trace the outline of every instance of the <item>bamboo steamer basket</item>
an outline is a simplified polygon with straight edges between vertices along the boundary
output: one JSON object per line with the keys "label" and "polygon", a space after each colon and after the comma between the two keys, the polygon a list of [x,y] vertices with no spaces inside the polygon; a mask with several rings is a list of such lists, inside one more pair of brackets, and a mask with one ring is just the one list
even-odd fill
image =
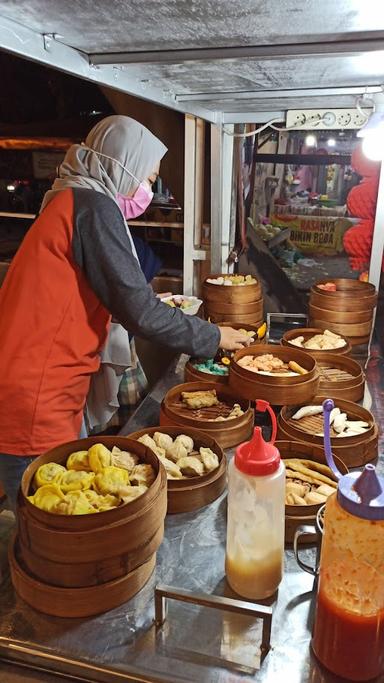
{"label": "bamboo steamer basket", "polygon": [[[261,286],[259,282],[249,285],[242,286],[234,285],[230,286],[220,285],[216,285],[209,283],[205,280],[202,287],[202,293],[204,304],[205,317],[210,319],[213,323],[220,323],[224,321],[254,325],[263,319],[263,302]],[[216,278],[220,275],[212,275]]]}
{"label": "bamboo steamer basket", "polygon": [[259,317],[253,314],[249,315],[233,313],[225,313],[209,312],[208,314],[205,308],[205,317],[213,323],[220,325],[225,321],[238,325],[249,325],[253,327],[260,327],[263,321],[262,318],[262,311]]}
{"label": "bamboo steamer basket", "polygon": [[[185,382],[198,381],[206,381],[210,382],[214,381],[221,384],[229,384],[229,375],[216,375],[198,370],[194,365],[193,361],[191,359],[186,363],[184,375]],[[237,330],[244,329],[247,331],[253,331],[257,334],[257,329],[260,327],[262,323],[255,325],[225,322],[220,325],[223,327],[232,327]],[[256,334],[253,344],[261,343]]]}
{"label": "bamboo steamer basket", "polygon": [[[281,344],[290,348],[297,349],[306,353],[308,353],[317,360],[322,358],[324,354],[331,353],[337,355],[348,355],[352,350],[352,346],[349,340],[344,337],[345,345],[339,348],[325,351],[326,350],[315,350],[298,347],[290,342],[300,336],[304,337],[304,341],[307,341],[314,336],[318,334],[322,334],[326,328],[313,327],[311,328],[298,328],[287,331],[283,336],[281,340]],[[330,331],[335,331],[331,329]]]}
{"label": "bamboo steamer basket", "polygon": [[[309,401],[318,391],[320,376],[314,359],[308,354],[297,349],[265,344],[266,345],[251,346],[236,352],[230,366],[229,379],[229,386],[239,395],[252,400],[263,399],[274,405],[290,405]],[[307,370],[307,374],[283,377],[258,374],[240,366],[238,362],[242,357],[249,355],[263,355],[272,354],[285,362],[294,361]]]}
{"label": "bamboo steamer basket", "polygon": [[[31,551],[24,537],[18,536],[18,553],[25,569],[30,575],[36,578],[44,576],[44,582],[53,586],[68,588],[77,588],[103,585],[108,582],[124,577],[152,558],[158,549],[162,541],[164,533],[164,524],[161,524],[151,539],[133,551],[109,558],[99,562],[65,564],[60,562],[49,560]],[[40,529],[37,524],[36,530]]]}
{"label": "bamboo steamer basket", "polygon": [[357,280],[345,278],[341,278],[332,280],[336,285],[337,289],[334,293],[319,288],[318,284],[325,284],[326,280],[321,281],[313,286],[310,291],[310,304],[322,309],[345,312],[346,311],[354,312],[359,311],[366,311],[375,307],[377,302],[377,294],[374,285]]}
{"label": "bamboo steamer basket", "polygon": [[47,584],[32,576],[25,568],[19,554],[18,544],[14,537],[11,541],[8,555],[12,582],[17,593],[25,602],[38,611],[57,617],[88,617],[105,612],[122,604],[130,599],[143,588],[152,574],[156,563],[156,558],[155,554],[146,562],[127,574],[117,579],[95,586],[71,588],[60,587]]}
{"label": "bamboo steamer basket", "polygon": [[355,360],[347,356],[339,355],[324,351],[321,357],[317,357],[317,364],[320,374],[320,378],[319,393],[323,395],[331,394],[334,399],[344,398],[349,401],[356,402],[360,401],[364,397],[365,381],[365,375],[360,364]]}
{"label": "bamboo steamer basket", "polygon": [[[332,331],[344,336],[348,337],[352,347],[362,343],[368,343],[372,326],[372,319],[368,322],[347,324],[345,323],[332,323]],[[310,322],[314,327],[318,327],[324,330],[328,328],[328,323],[322,320],[318,320],[310,318]]]}
{"label": "bamboo steamer basket", "polygon": [[[237,330],[244,329],[247,331],[252,332],[250,331],[255,332],[255,339],[253,343],[254,344],[261,343],[261,339],[259,341],[256,334],[258,329],[263,323],[263,321],[258,322],[260,323],[253,324],[249,324],[235,323],[228,321],[226,321],[221,323],[220,327],[232,327]],[[259,327],[254,326],[257,324],[258,326]]]}
{"label": "bamboo steamer basket", "polygon": [[[254,414],[249,402],[243,399],[238,400],[228,386],[213,382],[189,382],[174,387],[168,391],[162,402],[160,412],[160,426],[175,426],[183,428],[192,427],[204,432],[214,439],[223,448],[234,446],[247,440],[252,433],[254,421]],[[181,391],[205,391],[215,388],[219,400],[224,404],[231,406],[235,403],[239,403],[245,414],[226,421],[214,421],[211,417],[227,412],[219,406],[214,406],[210,409],[190,410],[181,406]],[[211,419],[207,419],[208,415]]]}
{"label": "bamboo steamer basket", "polygon": [[190,477],[179,480],[167,480],[167,487],[168,504],[167,513],[172,514],[193,511],[205,506],[217,499],[225,489],[226,483],[227,461],[222,449],[216,441],[207,434],[196,429],[188,427],[183,428],[158,426],[135,432],[129,435],[129,439],[138,439],[145,434],[152,436],[157,431],[170,435],[174,440],[179,434],[184,434],[192,438],[197,449],[201,447],[208,447],[219,457],[219,467],[215,470],[202,476]]}
{"label": "bamboo steamer basket", "polygon": [[356,322],[360,323],[369,322],[372,320],[373,313],[373,309],[368,308],[364,310],[356,311],[342,311],[344,310],[337,311],[324,309],[310,303],[309,306],[309,313],[311,318],[329,322],[331,326],[333,323],[340,324],[351,324]]}
{"label": "bamboo steamer basket", "polygon": [[[349,419],[366,421],[370,426],[364,434],[343,438],[331,437],[332,452],[339,457],[347,467],[360,467],[377,458],[378,452],[378,428],[372,415],[369,411],[355,403],[344,399],[337,398],[334,403],[343,412],[347,413]],[[299,404],[295,406],[284,406],[278,417],[278,438],[282,440],[291,440],[319,447],[323,445],[323,437],[316,436],[316,433],[323,431],[322,415],[303,418],[298,427],[298,422],[291,419],[292,414],[301,406]],[[318,396],[310,401],[311,405],[322,404],[325,398],[333,398],[332,394],[325,396]]]}
{"label": "bamboo steamer basket", "polygon": [[337,289],[334,293],[320,289],[318,285],[323,283],[318,283],[311,288],[309,303],[310,324],[323,329],[329,327],[334,331],[348,338],[353,346],[368,343],[372,326],[374,309],[377,303],[377,294],[375,288],[372,284],[350,279],[334,279]]}
{"label": "bamboo steamer basket", "polygon": [[229,375],[218,375],[211,373],[201,371],[197,369],[191,361],[188,361],[185,366],[184,375],[185,382],[197,382],[195,381],[211,382],[213,381],[219,384],[228,385],[229,381]]}
{"label": "bamboo steamer basket", "polygon": [[[57,447],[36,459],[24,472],[18,503],[18,543],[20,559],[24,568],[43,583],[62,587],[103,587],[105,583],[124,577],[149,560],[154,555],[162,540],[166,504],[166,474],[157,457],[144,445],[124,437],[100,436],[71,442]],[[54,461],[63,464],[71,452],[88,449],[93,443],[102,443],[111,449],[115,446],[137,454],[141,461],[152,465],[156,474],[154,482],[142,496],[131,502],[108,511],[85,515],[66,516],[45,512],[29,502],[27,498],[35,472],[41,464]]]}
{"label": "bamboo steamer basket", "polygon": [[[253,284],[243,286],[233,285],[231,286],[219,285],[208,283],[207,279],[203,282],[202,289],[202,296],[205,303],[210,303],[215,304],[219,303],[226,304],[243,304],[252,303],[262,298],[262,291],[260,283],[257,281]],[[209,279],[214,279],[225,276],[225,274],[214,274],[209,276]]]}
{"label": "bamboo steamer basket", "polygon": [[[318,511],[323,504],[303,506],[297,505],[285,505],[285,543],[293,543],[295,532],[298,527],[305,524],[314,525]],[[297,458],[309,460],[323,464],[327,464],[323,449],[317,446],[293,441],[278,440],[274,444],[279,451],[283,461],[288,459]],[[348,474],[348,469],[341,459],[335,456],[335,461],[339,471],[343,474]],[[305,535],[300,538],[300,543],[315,543],[318,536],[314,533],[313,535]],[[332,472],[328,475],[333,479],[336,480]]]}
{"label": "bamboo steamer basket", "polygon": [[235,314],[239,316],[253,316],[253,320],[259,320],[263,318],[263,299],[260,299],[253,302],[243,304],[223,303],[211,304],[207,302],[205,304],[205,310],[207,315],[213,314],[222,315],[231,315]]}

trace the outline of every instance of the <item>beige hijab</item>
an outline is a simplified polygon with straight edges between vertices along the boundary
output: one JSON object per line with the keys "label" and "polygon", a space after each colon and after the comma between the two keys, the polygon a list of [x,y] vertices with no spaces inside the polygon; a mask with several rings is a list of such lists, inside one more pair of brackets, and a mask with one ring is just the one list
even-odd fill
{"label": "beige hijab", "polygon": [[63,161],[59,168],[59,176],[54,182],[52,188],[44,195],[41,211],[59,191],[69,188],[87,188],[103,193],[115,200],[118,192],[125,195],[137,188],[139,183],[148,177],[167,151],[163,143],[144,126],[132,118],[119,115],[114,115],[105,118],[95,125],[87,136],[85,143],[72,145],[67,152]]}

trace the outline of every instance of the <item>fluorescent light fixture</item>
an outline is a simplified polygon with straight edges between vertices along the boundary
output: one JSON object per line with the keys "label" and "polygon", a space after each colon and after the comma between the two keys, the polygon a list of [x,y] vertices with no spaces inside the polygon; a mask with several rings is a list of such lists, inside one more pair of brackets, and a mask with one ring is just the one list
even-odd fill
{"label": "fluorescent light fixture", "polygon": [[327,146],[330,147],[335,147],[336,145],[336,139],[334,138],[329,138],[327,141]]}
{"label": "fluorescent light fixture", "polygon": [[372,96],[375,103],[375,112],[370,117],[366,124],[357,132],[357,137],[363,138],[362,149],[365,155],[370,159],[376,161],[384,161],[384,93],[379,93]]}
{"label": "fluorescent light fixture", "polygon": [[308,147],[316,147],[317,145],[317,140],[316,136],[312,134],[308,134],[305,138],[305,145]]}

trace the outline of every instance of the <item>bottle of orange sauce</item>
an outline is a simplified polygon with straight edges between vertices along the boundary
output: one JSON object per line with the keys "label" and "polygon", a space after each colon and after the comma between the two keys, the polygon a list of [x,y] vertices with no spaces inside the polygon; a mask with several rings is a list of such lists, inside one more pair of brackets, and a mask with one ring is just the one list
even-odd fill
{"label": "bottle of orange sauce", "polygon": [[332,409],[333,401],[324,401],[324,419],[325,447],[328,464],[339,478],[337,492],[327,499],[325,514],[316,614],[312,642],[312,647],[316,656],[325,667],[338,676],[355,681],[367,681],[384,673],[384,479],[378,477],[373,465],[367,464],[362,472],[356,472],[341,476],[335,465],[327,437],[327,425],[326,414]]}

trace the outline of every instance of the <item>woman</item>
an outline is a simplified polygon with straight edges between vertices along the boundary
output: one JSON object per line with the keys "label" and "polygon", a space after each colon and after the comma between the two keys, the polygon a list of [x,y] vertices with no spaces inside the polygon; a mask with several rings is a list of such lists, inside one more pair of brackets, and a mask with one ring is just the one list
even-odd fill
{"label": "woman", "polygon": [[0,292],[0,477],[11,506],[15,508],[16,496],[22,473],[32,458],[57,445],[78,438],[91,375],[99,368],[99,353],[105,343],[112,314],[130,332],[167,345],[173,350],[212,358],[220,345],[228,350],[240,348],[248,339],[231,328],[220,328],[164,304],[154,295],[139,266],[119,202],[123,205],[125,215],[133,218],[144,212],[152,199],[151,185],[157,177],[160,162],[166,151],[164,145],[141,124],[125,116],[111,116],[98,123],[88,135],[84,145],[71,145],[60,168],[60,175],[44,198],[41,213],[28,232],[10,267]]}

